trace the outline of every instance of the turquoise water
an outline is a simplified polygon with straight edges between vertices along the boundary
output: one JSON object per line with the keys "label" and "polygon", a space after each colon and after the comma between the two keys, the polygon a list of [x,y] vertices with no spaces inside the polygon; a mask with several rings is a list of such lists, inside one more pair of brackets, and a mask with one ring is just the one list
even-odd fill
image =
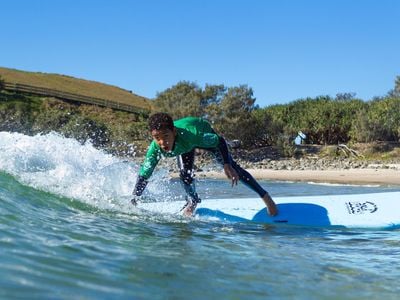
{"label": "turquoise water", "polygon": [[[397,281],[400,275],[400,230],[375,230],[290,227],[283,225],[269,226],[245,223],[227,223],[205,220],[191,220],[181,217],[140,213],[129,205],[128,199],[136,178],[137,165],[119,160],[94,149],[89,145],[82,145],[54,134],[32,137],[0,132],[0,299],[7,299],[276,299],[398,299],[400,289]],[[400,186],[360,186],[273,182],[261,181],[273,196],[400,191]],[[201,179],[197,186],[203,197],[225,198],[254,196],[246,187],[239,186],[232,189],[227,181]],[[148,194],[154,197],[182,198],[180,183],[168,179],[165,172],[160,169],[149,186]]]}

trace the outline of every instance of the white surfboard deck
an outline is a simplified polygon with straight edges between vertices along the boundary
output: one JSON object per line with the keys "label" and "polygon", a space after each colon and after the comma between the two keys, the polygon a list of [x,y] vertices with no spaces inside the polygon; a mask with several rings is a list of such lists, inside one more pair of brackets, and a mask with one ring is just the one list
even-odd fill
{"label": "white surfboard deck", "polygon": [[[197,207],[194,217],[212,219],[233,222],[252,222],[272,224],[280,223],[293,225],[327,227],[336,226],[354,228],[400,228],[400,192],[381,193],[313,196],[289,197],[279,197],[273,198],[278,207],[279,214],[273,218],[268,215],[262,199],[258,198],[214,199],[204,199]],[[183,200],[173,202],[163,202],[143,203],[139,204],[139,208],[159,213],[178,214],[185,203]]]}

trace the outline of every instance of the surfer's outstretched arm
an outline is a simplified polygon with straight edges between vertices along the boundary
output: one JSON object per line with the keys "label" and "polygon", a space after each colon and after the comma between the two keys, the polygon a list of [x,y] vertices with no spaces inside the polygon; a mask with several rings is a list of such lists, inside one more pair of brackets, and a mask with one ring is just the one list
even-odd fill
{"label": "surfer's outstretched arm", "polygon": [[139,175],[136,182],[135,187],[132,194],[133,194],[133,199],[132,197],[131,202],[133,205],[137,205],[138,198],[141,196],[145,189],[147,185],[148,181],[143,176]]}

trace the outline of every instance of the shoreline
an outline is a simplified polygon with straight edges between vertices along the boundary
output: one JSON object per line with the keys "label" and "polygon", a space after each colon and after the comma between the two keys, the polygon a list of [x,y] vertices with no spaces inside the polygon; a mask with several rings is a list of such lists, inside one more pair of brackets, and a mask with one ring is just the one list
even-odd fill
{"label": "shoreline", "polygon": [[[400,170],[396,169],[367,168],[357,169],[345,169],[341,170],[337,169],[331,170],[284,170],[247,168],[247,171],[259,180],[295,181],[300,182],[338,183],[345,184],[369,184],[392,185],[400,185]],[[227,179],[223,171],[200,171],[195,174],[200,178],[204,178]],[[174,177],[179,175],[175,173],[172,173],[173,178]]]}

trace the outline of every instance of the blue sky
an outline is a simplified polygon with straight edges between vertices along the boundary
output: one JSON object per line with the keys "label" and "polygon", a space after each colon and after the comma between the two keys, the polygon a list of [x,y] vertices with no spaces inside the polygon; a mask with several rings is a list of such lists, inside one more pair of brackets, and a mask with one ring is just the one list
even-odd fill
{"label": "blue sky", "polygon": [[246,84],[253,89],[257,104],[262,107],[278,103],[286,103],[300,98],[329,95],[334,97],[337,93],[354,92],[360,98],[368,100],[375,96],[383,96],[394,87],[394,80],[400,73],[400,1],[394,0],[170,0],[107,0],[12,0],[0,0],[1,14],[0,22],[1,34],[0,66],[24,70],[63,74],[115,85],[149,98],[183,80],[192,81],[202,86],[206,84],[223,84],[229,87]]}

